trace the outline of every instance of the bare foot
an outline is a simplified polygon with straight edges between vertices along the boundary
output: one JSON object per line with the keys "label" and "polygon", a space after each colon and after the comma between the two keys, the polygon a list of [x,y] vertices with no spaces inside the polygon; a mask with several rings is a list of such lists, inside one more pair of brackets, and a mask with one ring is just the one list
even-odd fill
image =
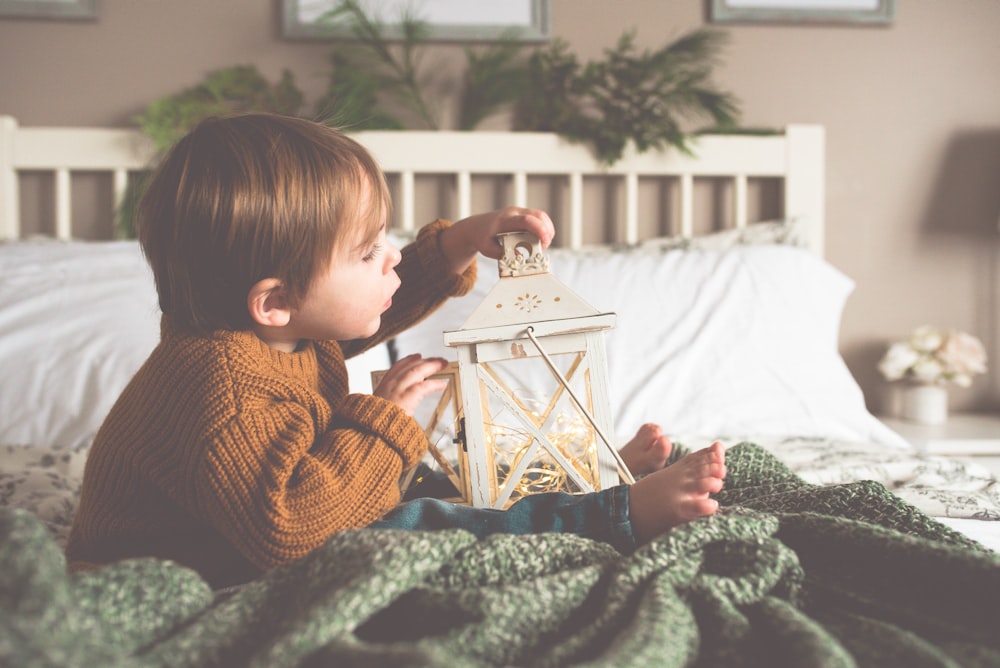
{"label": "bare foot", "polygon": [[714,514],[718,509],[718,502],[708,496],[721,490],[726,473],[724,448],[721,443],[717,442],[712,445],[688,455],[666,468],[652,473],[633,484],[629,490],[630,518],[637,541],[642,544],[674,527],[697,518]]}
{"label": "bare foot", "polygon": [[639,428],[633,438],[620,449],[619,453],[633,475],[639,477],[662,469],[671,453],[673,448],[671,441],[658,425],[653,423],[646,423]]}

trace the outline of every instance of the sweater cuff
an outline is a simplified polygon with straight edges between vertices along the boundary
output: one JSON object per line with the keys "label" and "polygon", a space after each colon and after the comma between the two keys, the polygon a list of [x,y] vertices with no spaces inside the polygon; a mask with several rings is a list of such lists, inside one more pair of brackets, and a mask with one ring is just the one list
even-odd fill
{"label": "sweater cuff", "polygon": [[339,405],[337,411],[340,415],[366,431],[375,434],[401,456],[403,470],[407,470],[419,462],[428,449],[428,442],[423,430],[415,419],[389,400],[369,394],[348,394]]}
{"label": "sweater cuff", "polygon": [[454,223],[444,219],[438,219],[419,230],[415,243],[418,258],[427,275],[433,277],[435,284],[442,293],[450,297],[462,296],[470,292],[475,285],[477,276],[477,262],[473,262],[462,274],[456,275],[445,270],[449,263],[440,245],[440,233]]}

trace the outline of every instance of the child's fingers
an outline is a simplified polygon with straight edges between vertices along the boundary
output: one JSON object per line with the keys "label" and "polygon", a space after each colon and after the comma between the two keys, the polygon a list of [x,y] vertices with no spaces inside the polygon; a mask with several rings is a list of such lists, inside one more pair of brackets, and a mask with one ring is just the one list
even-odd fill
{"label": "child's fingers", "polygon": [[446,359],[438,357],[424,358],[419,354],[411,354],[397,361],[374,390],[374,394],[394,402],[411,414],[419,403],[428,395],[442,390],[448,385],[445,379],[430,379],[429,377],[442,370],[449,363]]}
{"label": "child's fingers", "polygon": [[554,225],[547,212],[537,209],[510,207],[501,214],[498,226],[502,232],[525,230],[532,232],[540,239],[543,247],[547,247],[551,241],[555,233]]}

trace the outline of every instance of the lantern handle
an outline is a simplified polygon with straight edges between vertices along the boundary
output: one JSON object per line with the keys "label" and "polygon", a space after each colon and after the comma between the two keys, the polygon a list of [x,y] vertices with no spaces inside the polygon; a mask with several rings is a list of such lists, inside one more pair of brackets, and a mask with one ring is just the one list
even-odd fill
{"label": "lantern handle", "polygon": [[555,376],[574,402],[578,409],[589,422],[605,445],[614,457],[618,465],[618,471],[620,478],[629,484],[635,483],[635,479],[619,453],[604,433],[591,414],[584,406],[570,387],[568,382],[545,351],[533,333],[534,327],[528,326],[525,331],[528,337],[534,345],[550,370]]}

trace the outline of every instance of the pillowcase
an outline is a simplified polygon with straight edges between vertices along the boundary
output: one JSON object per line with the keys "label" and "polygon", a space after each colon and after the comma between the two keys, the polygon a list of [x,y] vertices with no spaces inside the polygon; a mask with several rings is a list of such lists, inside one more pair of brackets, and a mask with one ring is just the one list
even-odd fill
{"label": "pillowcase", "polygon": [[[0,363],[4,376],[0,397],[0,444],[80,447],[91,440],[116,399],[159,340],[160,313],[151,272],[136,241],[96,242],[61,242],[44,240],[0,244]],[[348,361],[352,391],[370,392],[370,370],[389,366],[388,348],[384,344]]]}
{"label": "pillowcase", "polygon": [[[734,439],[766,435],[813,436],[908,447],[902,439],[868,412],[860,389],[837,350],[842,307],[853,288],[852,281],[812,253],[787,245],[736,245],[726,250],[631,250],[578,252],[556,249],[550,251],[551,273],[597,309],[617,313],[617,326],[606,335],[614,425],[619,438],[629,438],[644,421],[659,422],[672,437],[699,436]],[[495,261],[480,258],[478,284],[468,296],[451,301],[420,324],[395,338],[399,356],[414,352],[457,359],[455,351],[442,345],[443,331],[458,329],[498,279]],[[548,379],[530,377],[536,372],[530,369],[519,384],[525,388],[544,387]]]}

